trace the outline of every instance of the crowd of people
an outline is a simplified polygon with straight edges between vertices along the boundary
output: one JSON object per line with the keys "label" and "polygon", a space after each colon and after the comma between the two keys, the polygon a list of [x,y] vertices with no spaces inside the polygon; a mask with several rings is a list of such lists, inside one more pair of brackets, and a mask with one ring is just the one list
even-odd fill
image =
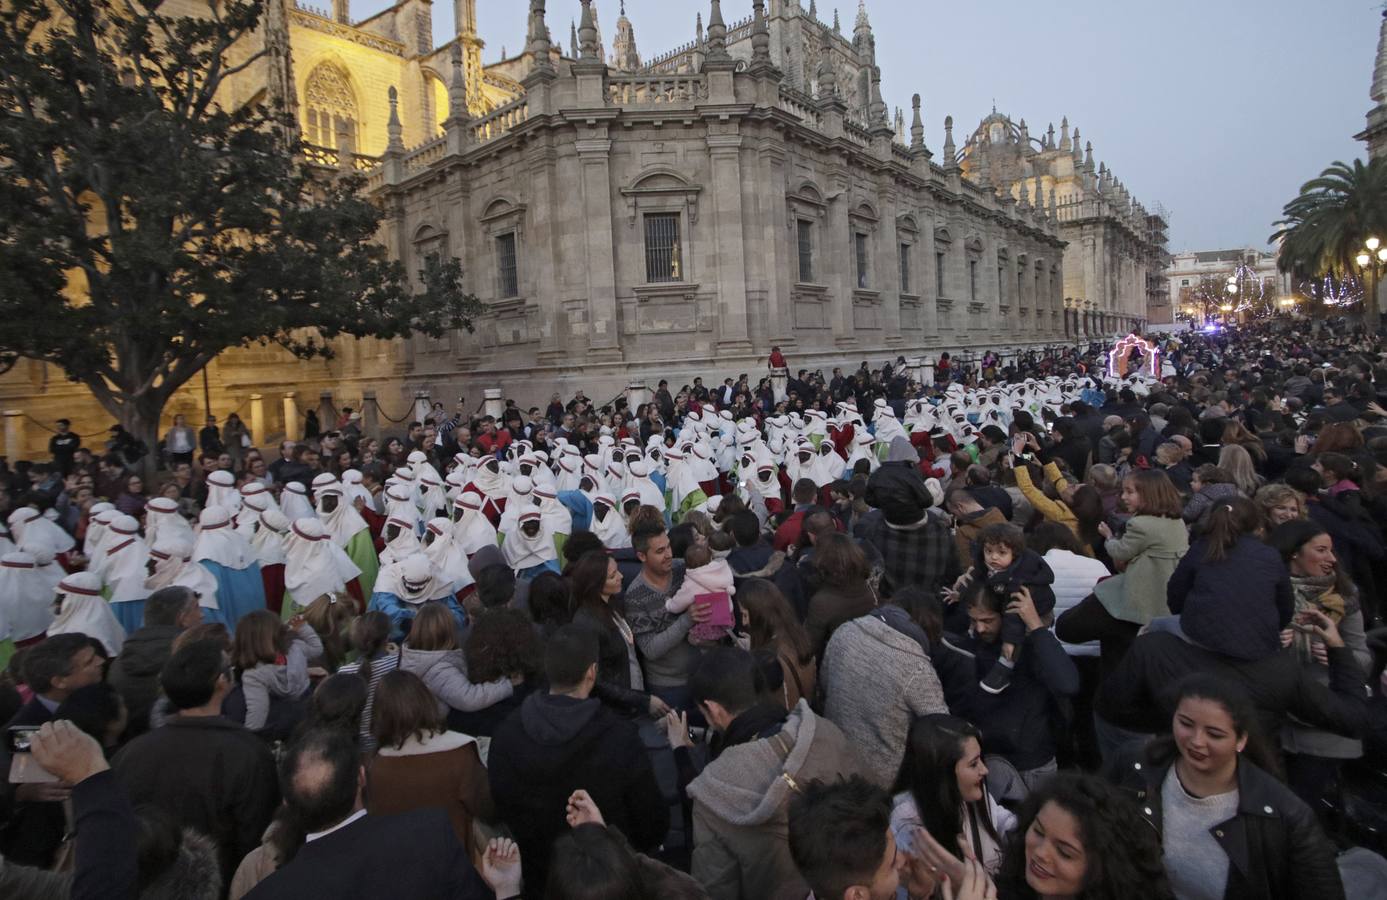
{"label": "crowd of people", "polygon": [[0,552],[0,720],[7,721],[0,806],[0,895],[7,898],[444,897],[544,900],[1006,898],[1335,898],[1387,890],[1381,842],[1387,742],[1387,577],[1387,346],[1342,321],[1309,330],[1266,325],[1164,336],[1127,354],[1104,344],[906,367],[790,371],[783,391],[767,376],[658,388],[647,403],[594,404],[583,395],[493,417],[441,406],[397,436],[368,436],[356,411],[265,452],[234,414],[195,431],[179,417],[154,449],[118,430],[96,455],[61,421],[46,462],[7,464]]}

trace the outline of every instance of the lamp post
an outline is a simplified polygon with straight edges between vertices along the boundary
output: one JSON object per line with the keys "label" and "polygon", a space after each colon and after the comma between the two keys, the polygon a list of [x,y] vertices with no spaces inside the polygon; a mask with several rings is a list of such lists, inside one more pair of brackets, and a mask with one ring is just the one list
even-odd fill
{"label": "lamp post", "polygon": [[1382,268],[1387,262],[1387,246],[1382,246],[1380,239],[1371,235],[1365,242],[1363,251],[1356,256],[1356,261],[1360,269],[1364,271],[1368,282],[1368,292],[1364,300],[1363,310],[1364,328],[1370,334],[1374,334],[1378,330],[1380,315],[1378,308],[1378,288]]}

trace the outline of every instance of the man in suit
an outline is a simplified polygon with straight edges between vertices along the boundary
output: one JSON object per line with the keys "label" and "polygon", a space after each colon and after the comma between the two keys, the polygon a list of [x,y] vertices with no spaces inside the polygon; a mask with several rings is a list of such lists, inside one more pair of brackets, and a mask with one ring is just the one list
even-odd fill
{"label": "man in suit", "polygon": [[[103,660],[95,651],[89,638],[79,632],[55,635],[32,647],[24,661],[24,677],[35,696],[6,723],[5,730],[17,726],[39,726],[51,720],[58,706],[76,689],[101,681]],[[56,783],[14,785],[5,780],[0,786],[0,851],[9,862],[48,868],[61,841],[66,826],[62,803],[70,796],[71,785]],[[0,771],[8,773],[11,762],[6,749],[0,751]]]}
{"label": "man in suit", "polygon": [[433,808],[386,816],[368,816],[362,799],[367,777],[352,736],[331,728],[308,731],[291,746],[281,765],[280,776],[286,805],[297,826],[306,832],[305,842],[292,861],[268,877],[247,895],[248,900],[300,900],[305,897],[368,898],[394,896],[430,900],[492,900],[511,900],[520,896],[521,867],[519,853],[513,841],[493,839],[484,854],[480,874],[473,866],[463,845],[458,841],[444,809]]}

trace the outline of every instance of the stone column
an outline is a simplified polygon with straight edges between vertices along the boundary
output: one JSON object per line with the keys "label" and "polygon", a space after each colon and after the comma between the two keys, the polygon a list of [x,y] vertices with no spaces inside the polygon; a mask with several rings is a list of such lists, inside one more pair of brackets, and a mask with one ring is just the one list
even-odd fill
{"label": "stone column", "polygon": [[378,440],[380,436],[379,415],[379,410],[376,390],[363,390],[362,409],[362,436]]}
{"label": "stone column", "polygon": [[[710,153],[712,187],[709,198],[714,206],[713,233],[715,248],[719,338],[718,349],[720,353],[749,353],[752,348],[749,338],[745,270],[745,248],[743,231],[742,182],[740,167],[741,136],[734,133],[710,134],[706,138]],[[708,124],[710,130],[719,126],[711,120]]]}
{"label": "stone column", "polygon": [[429,392],[425,390],[417,390],[414,392],[413,415],[414,420],[421,422],[427,417],[431,408],[431,400]]}
{"label": "stone column", "polygon": [[263,394],[254,393],[250,395],[251,410],[250,415],[250,427],[252,439],[252,443],[256,446],[262,447],[266,445],[267,434],[265,416]]}
{"label": "stone column", "polygon": [[649,390],[647,386],[643,381],[637,380],[630,380],[627,386],[627,401],[629,410],[633,414],[638,407],[645,404],[649,401]]}
{"label": "stone column", "polygon": [[[583,211],[582,221],[586,238],[586,250],[583,261],[587,277],[589,362],[620,361],[621,354],[616,295],[616,275],[613,255],[616,244],[613,232],[610,163],[611,142],[606,136],[606,128],[592,130],[596,136],[575,141],[582,172],[580,186]],[[635,240],[622,242],[637,252],[641,244],[638,236]]]}
{"label": "stone column", "polygon": [[298,408],[296,392],[286,392],[283,396],[283,407],[285,434],[285,439],[291,441],[300,440],[302,434]]}
{"label": "stone column", "polygon": [[484,413],[499,421],[504,413],[505,405],[501,388],[488,388],[483,390],[484,404]]}
{"label": "stone column", "polygon": [[22,460],[26,451],[26,432],[24,415],[22,410],[12,409],[3,410],[4,422],[5,451],[11,465],[17,461]]}
{"label": "stone column", "polygon": [[317,413],[321,431],[325,433],[334,429],[337,414],[333,402],[333,392],[329,390],[320,391]]}

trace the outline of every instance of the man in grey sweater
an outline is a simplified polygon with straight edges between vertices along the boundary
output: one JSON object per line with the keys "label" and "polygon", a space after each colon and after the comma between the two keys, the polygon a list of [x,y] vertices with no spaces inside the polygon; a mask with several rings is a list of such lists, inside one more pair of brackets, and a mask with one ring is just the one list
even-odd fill
{"label": "man in grey sweater", "polygon": [[646,689],[674,708],[688,711],[690,707],[688,680],[700,657],[700,651],[687,640],[692,625],[707,617],[707,610],[696,605],[677,615],[666,610],[666,601],[679,588],[683,575],[682,564],[676,568],[667,533],[661,524],[637,527],[632,534],[633,547],[642,564],[642,569],[625,593],[625,616],[643,660]]}

